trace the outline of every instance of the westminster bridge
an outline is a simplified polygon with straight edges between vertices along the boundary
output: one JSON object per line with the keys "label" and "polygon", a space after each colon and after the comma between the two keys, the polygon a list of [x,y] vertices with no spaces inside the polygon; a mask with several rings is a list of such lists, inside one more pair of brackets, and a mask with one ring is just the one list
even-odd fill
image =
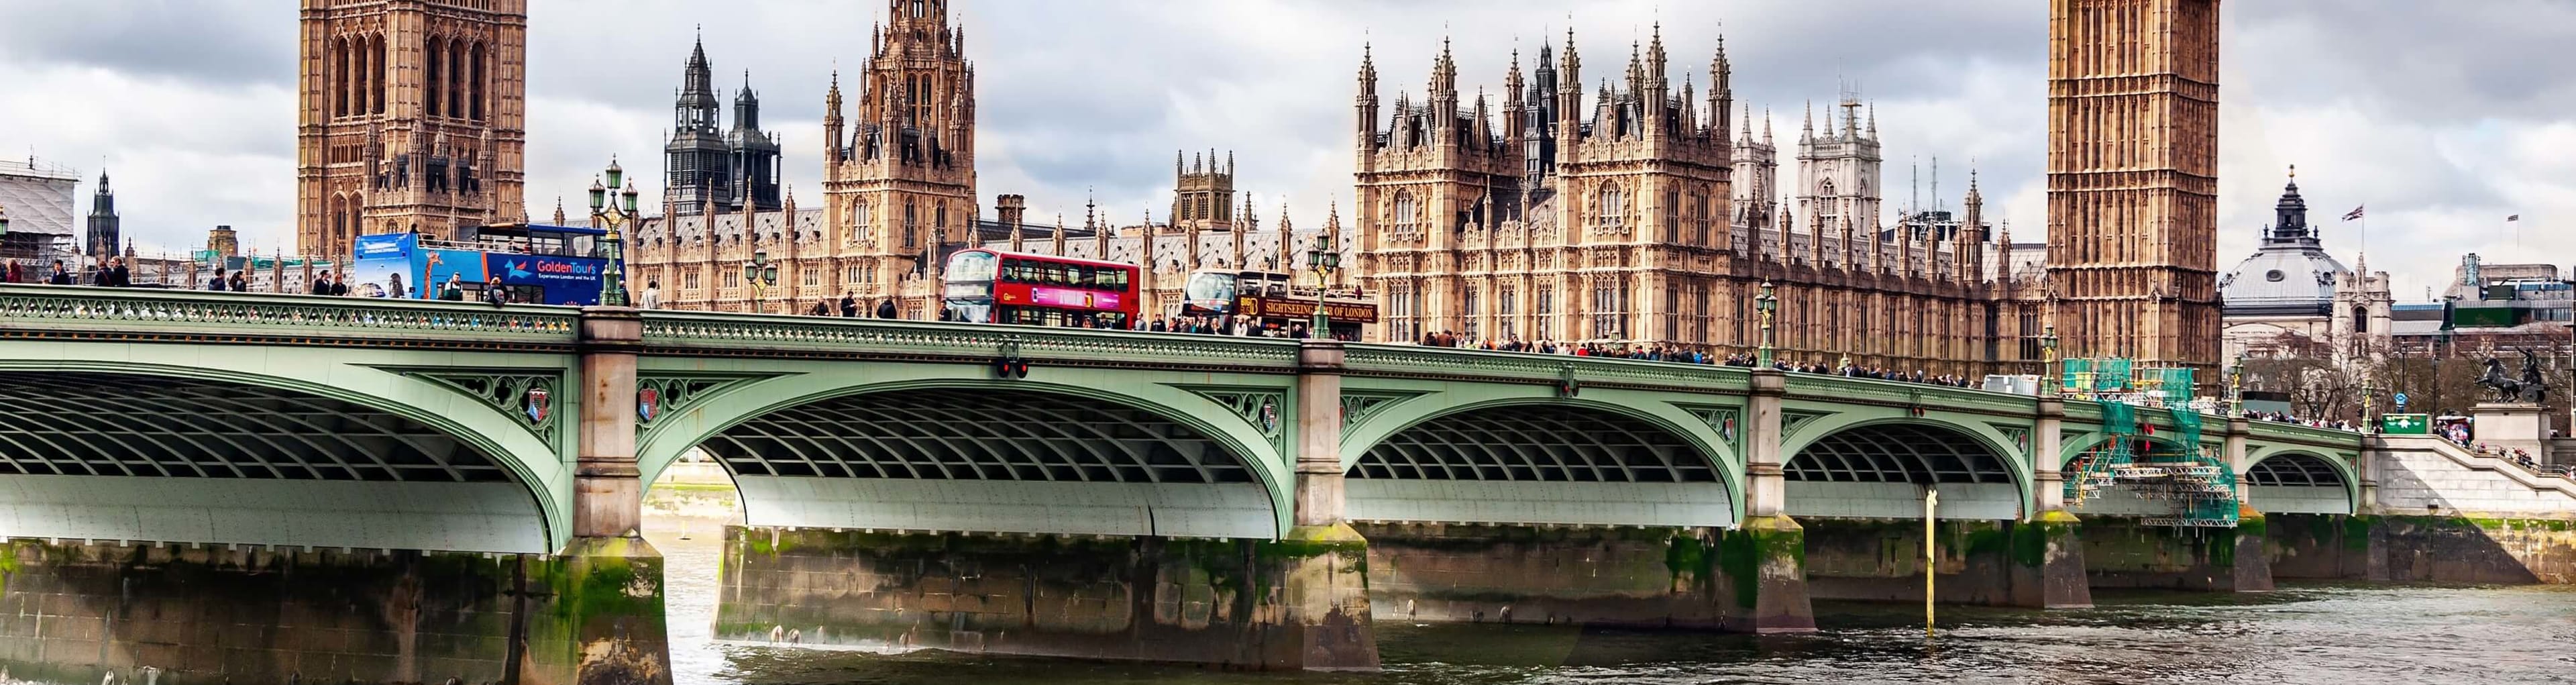
{"label": "westminster bridge", "polygon": [[[668,682],[657,554],[639,536],[641,491],[675,460],[700,449],[724,465],[739,489],[746,525],[727,530],[718,637],[1033,654],[1300,669],[1375,668],[1372,617],[1420,621],[1534,621],[1777,632],[1813,630],[1810,597],[1921,601],[1924,565],[1935,568],[1941,602],[2086,607],[2092,585],[2268,590],[2275,566],[2298,575],[2413,577],[2442,571],[2389,550],[2397,533],[2361,524],[2401,489],[2408,512],[2551,518],[2576,509],[2576,489],[2489,465],[2444,443],[2213,417],[2138,410],[2134,433],[2093,402],[1759,369],[1388,345],[875,320],[140,290],[0,286],[0,526],[14,552],[0,561],[0,661],[19,674],[89,682],[105,671],[388,682]],[[2142,451],[2215,454],[2241,503],[2234,528],[2157,525],[2171,504],[2137,496],[2071,497],[2076,458],[2134,438]],[[1922,520],[1933,491],[1938,533],[1927,541]]]}

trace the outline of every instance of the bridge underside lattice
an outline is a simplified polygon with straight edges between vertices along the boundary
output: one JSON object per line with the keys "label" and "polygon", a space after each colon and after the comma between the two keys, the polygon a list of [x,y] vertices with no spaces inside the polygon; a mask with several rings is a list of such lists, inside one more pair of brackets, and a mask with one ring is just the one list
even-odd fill
{"label": "bridge underside lattice", "polygon": [[1784,468],[1787,490],[1786,509],[1794,516],[1889,518],[1921,518],[1926,488],[1937,487],[1941,493],[1938,515],[1942,518],[1975,519],[2016,519],[2023,496],[2002,455],[1975,437],[1955,429],[1924,424],[1886,423],[1849,427],[1820,438],[1786,460]]}
{"label": "bridge underside lattice", "polygon": [[1358,520],[1637,525],[1727,526],[1735,522],[1734,505],[1715,461],[1672,431],[1648,421],[1610,411],[1566,405],[1524,404],[1471,409],[1437,416],[1401,430],[1366,450],[1348,473],[1347,501],[1351,517]]}
{"label": "bridge underside lattice", "polygon": [[10,535],[92,539],[467,551],[551,552],[534,493],[489,455],[448,433],[396,413],[309,393],[245,384],[125,374],[77,372],[0,372],[0,518]]}
{"label": "bridge underside lattice", "polygon": [[771,411],[725,429],[702,444],[735,475],[751,525],[927,530],[1267,538],[1278,534],[1271,495],[1241,457],[1193,426],[1152,412],[1097,399],[1044,392],[941,388],[844,395]]}

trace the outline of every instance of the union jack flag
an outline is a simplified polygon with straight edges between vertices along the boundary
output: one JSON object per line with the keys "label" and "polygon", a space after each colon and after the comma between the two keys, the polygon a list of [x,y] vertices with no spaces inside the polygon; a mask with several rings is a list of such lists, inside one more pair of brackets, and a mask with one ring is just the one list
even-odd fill
{"label": "union jack flag", "polygon": [[2343,216],[2341,220],[2348,221],[2362,219],[2364,216],[2364,206],[2358,206]]}

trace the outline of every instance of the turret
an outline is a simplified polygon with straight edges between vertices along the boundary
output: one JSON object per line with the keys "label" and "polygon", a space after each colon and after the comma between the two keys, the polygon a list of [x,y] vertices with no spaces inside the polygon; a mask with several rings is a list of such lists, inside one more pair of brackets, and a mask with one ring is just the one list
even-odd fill
{"label": "turret", "polygon": [[1977,171],[1972,167],[1970,184],[1963,205],[1963,213],[1958,233],[1954,239],[1954,267],[1958,274],[1958,280],[1963,283],[1974,284],[1984,279],[1982,257],[1984,246],[1984,227],[1982,221],[1982,209],[1983,201],[1979,185]]}
{"label": "turret", "polygon": [[1523,131],[1525,114],[1522,110],[1525,103],[1523,92],[1526,86],[1520,65],[1520,56],[1516,47],[1511,53],[1511,63],[1506,75],[1502,125],[1504,135],[1508,137],[1511,144],[1518,145]]}
{"label": "turret", "polygon": [[1556,120],[1557,150],[1562,153],[1572,153],[1580,131],[1579,120],[1582,102],[1580,60],[1574,37],[1574,31],[1569,26],[1559,77],[1561,81],[1557,87]]}
{"label": "turret", "polygon": [[1652,95],[1651,102],[1655,105],[1651,111],[1662,111],[1662,106],[1670,94],[1667,76],[1667,55],[1660,36],[1660,21],[1654,23],[1647,55],[1646,68],[1646,91]]}
{"label": "turret", "polygon": [[[1712,85],[1708,98],[1709,111],[1712,118],[1711,139],[1721,143],[1731,139],[1732,123],[1728,116],[1733,112],[1731,85],[1731,63],[1725,50],[1724,38],[1721,34],[1711,64]],[[1749,104],[1746,113],[1749,133]]]}
{"label": "turret", "polygon": [[2264,238],[2265,243],[2284,243],[2314,238],[2306,219],[2307,207],[2295,182],[2296,166],[2291,164],[2283,193],[2275,204],[2276,217],[2272,230]]}
{"label": "turret", "polygon": [[1364,170],[1372,166],[1372,160],[1368,152],[1377,146],[1376,125],[1379,114],[1377,75],[1370,47],[1364,44],[1362,62],[1357,76],[1358,92],[1355,101],[1357,136],[1355,142],[1360,153],[1358,162]]}
{"label": "turret", "polygon": [[1432,134],[1442,139],[1443,143],[1455,142],[1456,135],[1453,129],[1459,112],[1459,95],[1456,86],[1456,68],[1448,39],[1444,37],[1442,51],[1434,60],[1429,92],[1427,96],[1432,107]]}
{"label": "turret", "polygon": [[843,152],[845,145],[843,137],[845,133],[842,109],[843,99],[838,80],[838,72],[836,68],[831,72],[830,83],[826,96],[826,110],[824,118],[825,135],[823,157],[827,166],[834,162],[844,160]]}

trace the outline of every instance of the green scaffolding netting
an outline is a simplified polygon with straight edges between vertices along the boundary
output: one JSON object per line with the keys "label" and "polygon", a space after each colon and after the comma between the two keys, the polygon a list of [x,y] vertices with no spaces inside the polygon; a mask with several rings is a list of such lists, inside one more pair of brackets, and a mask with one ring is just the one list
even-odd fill
{"label": "green scaffolding netting", "polygon": [[[2153,429],[2145,428],[2135,406],[2122,402],[2098,402],[2105,439],[2100,445],[2079,457],[2075,476],[2066,482],[2068,502],[2078,506],[2100,489],[2121,488],[2149,501],[2162,502],[2170,507],[2170,515],[2146,517],[2144,524],[2191,527],[2234,527],[2238,522],[2238,506],[2235,496],[2235,477],[2230,468],[2202,446],[2203,424],[2201,415],[2186,406],[2166,406],[2174,431],[2172,447],[2144,442],[2138,438]],[[2150,452],[2140,456],[2135,449],[2146,444]]]}

